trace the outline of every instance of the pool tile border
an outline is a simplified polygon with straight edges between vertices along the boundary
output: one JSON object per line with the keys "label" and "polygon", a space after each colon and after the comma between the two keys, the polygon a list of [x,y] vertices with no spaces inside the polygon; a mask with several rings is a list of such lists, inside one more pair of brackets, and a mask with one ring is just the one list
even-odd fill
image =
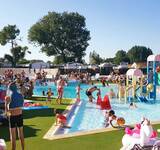
{"label": "pool tile border", "polygon": [[[72,133],[65,134],[59,135],[54,135],[53,137],[53,134],[50,134],[52,136],[46,135],[42,138],[44,139],[51,140],[55,140],[68,138],[80,136],[87,135],[95,134],[111,131],[117,130],[119,129],[111,128],[101,128],[103,129],[99,129],[88,131],[83,131]],[[53,132],[53,130],[50,131]],[[52,129],[54,129],[53,127]]]}

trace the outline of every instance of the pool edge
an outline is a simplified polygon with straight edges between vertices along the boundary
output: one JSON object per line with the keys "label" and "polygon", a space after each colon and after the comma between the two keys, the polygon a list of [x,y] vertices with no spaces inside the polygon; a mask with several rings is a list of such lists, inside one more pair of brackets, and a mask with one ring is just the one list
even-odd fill
{"label": "pool edge", "polygon": [[[52,136],[50,136],[51,134],[51,130],[52,132],[53,133],[53,129],[56,127],[53,123],[53,125],[49,130],[45,136],[44,135],[43,139],[50,140],[58,140],[68,138],[76,137],[85,135],[89,135],[101,133],[106,132],[112,131],[116,131],[117,129],[117,131],[120,129],[114,128],[105,128],[93,130],[87,131],[82,131],[71,133],[64,134],[58,135],[54,135],[54,137],[52,133]],[[160,121],[151,121],[152,125],[160,124]],[[133,124],[130,126],[134,126]]]}

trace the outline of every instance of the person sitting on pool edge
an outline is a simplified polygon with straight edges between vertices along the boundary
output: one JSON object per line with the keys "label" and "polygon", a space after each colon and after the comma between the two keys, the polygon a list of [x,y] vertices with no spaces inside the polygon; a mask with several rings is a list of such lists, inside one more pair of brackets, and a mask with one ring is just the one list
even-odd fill
{"label": "person sitting on pool edge", "polygon": [[93,102],[93,99],[95,99],[92,95],[93,92],[97,90],[99,91],[100,89],[97,88],[97,86],[93,86],[95,87],[92,87],[86,90],[86,95],[88,96],[89,100],[89,102]]}
{"label": "person sitting on pool edge", "polygon": [[65,126],[65,128],[69,128],[71,127],[67,126],[67,120],[66,116],[65,116],[57,110],[55,108],[54,113],[56,114],[55,123],[56,126],[59,125],[64,128]]}

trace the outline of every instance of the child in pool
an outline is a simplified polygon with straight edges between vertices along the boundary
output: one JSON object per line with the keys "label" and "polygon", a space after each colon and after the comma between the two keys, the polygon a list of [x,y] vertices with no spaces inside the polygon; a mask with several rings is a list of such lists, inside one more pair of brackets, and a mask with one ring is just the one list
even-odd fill
{"label": "child in pool", "polygon": [[83,89],[80,88],[80,84],[78,84],[76,88],[76,100],[79,101],[80,101],[80,91]]}
{"label": "child in pool", "polygon": [[70,128],[71,127],[67,126],[67,120],[66,116],[60,113],[59,111],[55,110],[54,113],[56,113],[55,124],[56,126],[59,125],[62,127]]}
{"label": "child in pool", "polygon": [[133,102],[131,102],[129,106],[129,108],[133,109],[137,108],[137,105]]}
{"label": "child in pool", "polygon": [[47,97],[46,102],[50,102],[51,104],[51,97],[53,94],[51,90],[51,88],[49,88],[47,92]]}
{"label": "child in pool", "polygon": [[107,127],[111,124],[109,123],[116,118],[114,110],[112,110],[108,111],[110,112],[106,111],[105,118],[105,127]]}
{"label": "child in pool", "polygon": [[112,88],[111,87],[109,94],[109,96],[111,99],[116,97],[116,95]]}

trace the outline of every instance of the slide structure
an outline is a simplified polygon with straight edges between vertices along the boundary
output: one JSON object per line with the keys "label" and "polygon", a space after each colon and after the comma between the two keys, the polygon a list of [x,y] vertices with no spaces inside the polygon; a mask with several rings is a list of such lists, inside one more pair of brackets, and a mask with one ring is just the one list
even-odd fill
{"label": "slide structure", "polygon": [[[151,92],[152,94],[151,89],[147,89],[143,91],[147,91],[146,92],[142,94],[139,90],[140,90],[140,88],[139,86],[136,90],[136,97],[140,102],[149,103],[152,101],[151,94]],[[148,88],[146,86],[142,88]],[[149,97],[150,97],[150,98],[149,99]]]}

